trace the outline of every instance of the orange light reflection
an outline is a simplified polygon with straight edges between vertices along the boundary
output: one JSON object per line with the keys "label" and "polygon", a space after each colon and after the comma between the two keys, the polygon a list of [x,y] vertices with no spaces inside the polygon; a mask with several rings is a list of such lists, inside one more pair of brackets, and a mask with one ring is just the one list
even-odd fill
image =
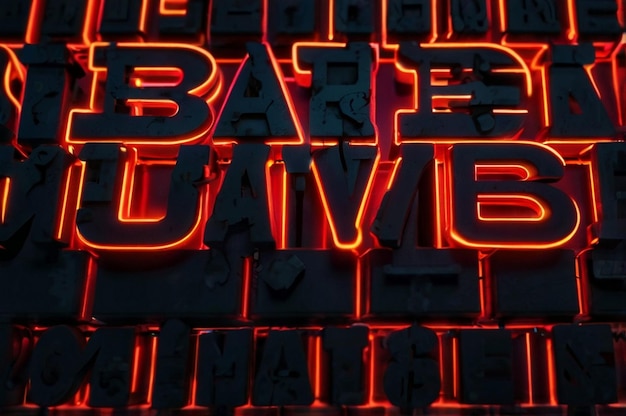
{"label": "orange light reflection", "polygon": [[193,336],[195,356],[194,359],[194,363],[192,371],[192,375],[191,398],[191,406],[196,407],[197,384],[198,374],[198,367],[197,362],[198,364],[199,360],[198,361],[200,345],[199,336]]}
{"label": "orange light reflection", "polygon": [[504,177],[513,176],[518,180],[524,181],[529,179],[531,176],[531,167],[521,164],[479,164],[481,163],[475,165],[475,180],[489,180],[491,176]]}
{"label": "orange light reflection", "polygon": [[529,404],[533,404],[534,400],[533,399],[533,392],[532,365],[533,363],[531,353],[531,343],[530,334],[528,331],[525,335],[526,341],[526,348],[527,370],[527,387],[529,398]]}
{"label": "orange light reflection", "polygon": [[243,259],[243,268],[242,295],[242,316],[244,319],[248,318],[249,297],[250,285],[252,284],[251,279],[251,274],[252,260],[249,256]]}
{"label": "orange light reflection", "polygon": [[[541,222],[547,217],[547,213],[542,203],[536,198],[530,195],[516,194],[483,194],[477,196],[477,211],[479,220],[484,221],[507,222]],[[504,216],[490,215],[486,214],[486,207],[499,207],[508,206],[516,208],[525,208],[533,212],[535,215],[516,215]]]}
{"label": "orange light reflection", "polygon": [[41,20],[43,16],[44,10],[45,0],[32,0],[30,10],[29,18],[26,31],[25,39],[25,43],[30,44],[37,44],[39,35],[39,29],[41,25]]}
{"label": "orange light reflection", "polygon": [[292,45],[291,54],[295,80],[300,86],[307,87],[311,87],[312,74],[312,70],[301,68],[298,59],[298,49],[304,47],[329,48],[344,48],[347,43],[333,42],[296,42]]}
{"label": "orange light reflection", "polygon": [[132,384],[131,388],[131,392],[137,392],[137,387],[139,379],[139,365],[141,357],[141,348],[138,342],[138,337],[135,341],[134,355],[133,360]]}
{"label": "orange light reflection", "polygon": [[399,157],[395,160],[394,165],[391,174],[390,174],[388,182],[386,188],[388,190],[390,190],[393,185],[396,176],[399,168],[402,162],[403,157]]}
{"label": "orange light reflection", "polygon": [[[333,41],[334,37],[334,16],[335,6],[334,1],[336,0],[328,0],[328,30],[327,37],[329,41]],[[294,62],[296,62],[295,59]]]}
{"label": "orange light reflection", "polygon": [[11,180],[8,176],[4,178],[0,178],[0,194],[1,198],[0,211],[0,224],[4,224],[8,207],[10,184]]}
{"label": "orange light reflection", "polygon": [[73,176],[74,166],[70,166],[64,173],[66,176],[65,184],[63,188],[63,196],[61,204],[59,208],[59,220],[57,226],[57,231],[56,236],[57,240],[61,240],[66,229],[65,223],[66,219],[66,215],[68,210],[68,201],[70,193],[72,189],[70,184]]}
{"label": "orange light reflection", "polygon": [[356,272],[355,295],[355,318],[358,319],[361,317],[361,308],[362,286],[362,278],[363,280],[362,271],[362,262],[360,258],[358,258],[356,264]]}
{"label": "orange light reflection", "polygon": [[141,217],[133,217],[131,214],[132,198],[135,188],[135,171],[137,164],[137,152],[135,148],[127,148],[128,158],[124,164],[124,168],[121,191],[118,209],[118,221],[124,223],[154,223],[162,221],[165,217],[165,215],[150,218],[144,215]]}
{"label": "orange light reflection", "polygon": [[567,0],[568,20],[569,28],[568,26],[567,36],[570,41],[575,41],[578,37],[577,29],[576,12],[576,7],[575,0]]}
{"label": "orange light reflection", "polygon": [[83,291],[83,296],[81,310],[80,315],[82,320],[86,322],[90,321],[91,317],[91,312],[92,304],[95,288],[94,282],[97,268],[96,260],[93,256],[89,256],[89,258],[87,262],[87,266],[85,284]]}
{"label": "orange light reflection", "polygon": [[282,211],[281,220],[281,246],[278,248],[287,248],[287,219],[288,215],[287,206],[287,200],[289,191],[288,188],[288,175],[287,170],[285,165],[283,163],[282,180],[282,202],[281,207]]}
{"label": "orange light reflection", "polygon": [[7,54],[9,58],[6,69],[4,73],[3,82],[4,91],[8,99],[17,110],[18,114],[18,119],[22,107],[21,100],[16,97],[11,87],[11,82],[16,79],[20,82],[21,85],[24,85],[26,75],[26,71],[16,54],[13,50],[5,45],[0,45],[0,48]]}
{"label": "orange light reflection", "polygon": [[452,349],[453,381],[453,398],[458,399],[459,368],[458,345],[458,340],[456,336],[452,336]]}
{"label": "orange light reflection", "polygon": [[546,339],[546,346],[548,374],[549,385],[550,405],[557,405],[556,392],[556,385],[555,387],[556,380],[556,376],[555,372],[554,363],[552,343],[552,339]]}
{"label": "orange light reflection", "polygon": [[321,336],[317,335],[315,339],[315,360],[316,358],[315,367],[315,379],[314,396],[315,400],[320,400],[321,394],[321,386],[322,382],[321,377],[322,348],[321,343]]}
{"label": "orange light reflection", "polygon": [[152,398],[154,381],[156,369],[157,348],[157,344],[158,336],[152,336],[151,343],[150,369],[150,373],[148,381],[148,386],[147,399],[149,403],[152,403],[153,396]]}
{"label": "orange light reflection", "polygon": [[160,0],[159,9],[159,14],[166,16],[185,16],[187,13],[187,6],[188,0]]}

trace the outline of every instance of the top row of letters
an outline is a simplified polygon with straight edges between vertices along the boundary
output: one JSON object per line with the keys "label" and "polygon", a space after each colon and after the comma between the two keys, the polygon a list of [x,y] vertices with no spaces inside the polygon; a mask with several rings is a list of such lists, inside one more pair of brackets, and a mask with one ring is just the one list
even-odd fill
{"label": "top row of letters", "polygon": [[178,41],[209,46],[215,55],[244,54],[245,49],[236,47],[250,41],[266,41],[279,50],[301,41],[371,41],[391,49],[401,41],[437,42],[442,41],[476,41],[500,43],[544,43],[617,42],[622,38],[626,19],[626,2],[621,0],[115,0],[3,0],[0,4],[0,43],[64,43],[87,46],[93,41]]}

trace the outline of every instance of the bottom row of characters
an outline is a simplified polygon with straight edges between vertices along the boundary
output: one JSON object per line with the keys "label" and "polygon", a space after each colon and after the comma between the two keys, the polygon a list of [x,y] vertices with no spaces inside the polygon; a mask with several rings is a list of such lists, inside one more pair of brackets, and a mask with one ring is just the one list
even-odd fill
{"label": "bottom row of characters", "polygon": [[476,328],[442,329],[413,325],[405,327],[383,328],[361,324],[343,327],[273,329],[259,328],[194,329],[179,320],[169,320],[156,330],[142,330],[138,327],[102,327],[92,330],[64,325],[34,330],[14,325],[0,326],[0,369],[5,376],[0,401],[5,406],[35,405],[45,407],[76,404],[76,397],[84,396],[89,407],[124,407],[148,403],[155,409],[173,409],[194,406],[235,408],[242,406],[393,406],[403,409],[414,409],[450,402],[472,405],[514,405],[522,403],[554,405],[588,406],[618,402],[616,352],[622,343],[609,324],[556,325],[551,328],[497,329]]}

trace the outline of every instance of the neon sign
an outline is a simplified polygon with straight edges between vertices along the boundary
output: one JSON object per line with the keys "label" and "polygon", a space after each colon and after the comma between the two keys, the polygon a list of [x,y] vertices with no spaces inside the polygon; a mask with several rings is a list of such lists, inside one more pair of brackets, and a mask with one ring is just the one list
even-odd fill
{"label": "neon sign", "polygon": [[419,409],[434,414],[469,411],[533,413],[622,412],[625,405],[623,320],[626,316],[625,219],[624,205],[626,68],[625,3],[611,0],[473,0],[308,1],[102,0],[17,0],[0,4],[0,121],[0,345],[0,407],[22,411],[38,407],[69,415],[92,409],[150,412],[172,408],[189,414],[206,408],[238,414],[265,412],[391,413]]}

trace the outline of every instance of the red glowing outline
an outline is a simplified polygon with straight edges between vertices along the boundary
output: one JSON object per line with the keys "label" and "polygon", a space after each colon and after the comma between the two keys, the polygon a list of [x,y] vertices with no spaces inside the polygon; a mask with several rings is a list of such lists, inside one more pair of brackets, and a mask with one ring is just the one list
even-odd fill
{"label": "red glowing outline", "polygon": [[10,185],[11,180],[9,177],[0,178],[0,189],[2,190],[1,194],[0,213],[0,224],[4,224],[8,207],[8,203],[10,190],[11,186]]}
{"label": "red glowing outline", "polygon": [[[335,0],[328,0],[328,29],[327,38],[330,42],[334,40],[334,16],[335,6],[334,4]],[[384,2],[386,0],[383,0],[383,4]]]}
{"label": "red glowing outline", "polygon": [[362,222],[364,211],[371,194],[371,190],[378,167],[380,158],[380,153],[378,150],[375,159],[358,209],[354,225],[357,231],[357,236],[354,241],[346,242],[340,241],[336,230],[334,218],[326,197],[324,187],[314,159],[311,164],[311,168],[319,191],[320,197],[332,235],[333,241],[336,247],[343,250],[353,250],[360,246],[363,240],[362,227]]}
{"label": "red glowing outline", "polygon": [[165,16],[186,16],[187,12],[188,0],[159,0],[159,14]]}
{"label": "red glowing outline", "polygon": [[[291,53],[294,76],[297,85],[304,87],[310,87],[312,83],[312,70],[302,68],[299,63],[298,58],[298,48],[305,47],[328,48],[345,48],[348,43],[334,42],[324,42],[303,41],[292,43]],[[374,52],[373,68],[371,72],[372,76],[371,79],[375,81],[370,83],[371,95],[370,104],[370,118],[374,131],[374,137],[373,141],[364,141],[358,140],[351,144],[363,146],[378,146],[378,127],[376,123],[376,102],[375,97],[376,77],[375,75],[380,61],[379,52],[379,45],[376,43],[369,43]],[[310,141],[312,146],[333,146],[338,144],[338,140],[332,139],[312,139]]]}
{"label": "red glowing outline", "polygon": [[[275,140],[270,139],[265,141],[266,144],[275,145],[299,145],[304,143],[305,136],[290,93],[285,81],[283,73],[272,51],[272,48],[264,44],[276,78],[277,79],[283,96],[286,102],[294,125],[296,130],[296,138],[279,139]],[[216,121],[221,119],[222,115],[232,91],[239,78],[241,72],[250,58],[247,54],[246,57],[242,60],[230,86],[223,104],[216,119]],[[236,140],[221,139],[211,138],[214,145],[226,145],[237,144]],[[218,124],[214,123],[215,127]]]}
{"label": "red glowing outline", "polygon": [[567,32],[567,37],[569,41],[578,41],[577,13],[576,9],[575,0],[567,0],[568,22],[569,26]]}
{"label": "red glowing outline", "polygon": [[[65,225],[68,208],[68,202],[71,191],[71,182],[73,178],[73,171],[74,166],[70,166],[65,173],[65,179],[62,194],[63,194],[59,211],[60,213],[58,222],[57,227],[57,231],[56,236],[57,240],[62,240],[67,227]],[[83,173],[81,172],[81,183],[82,184]]]}
{"label": "red glowing outline", "polygon": [[504,164],[497,163],[493,164],[475,164],[475,180],[479,180],[480,176],[498,175],[505,174],[517,176],[521,180],[527,180],[532,176],[531,167],[521,164]]}
{"label": "red glowing outline", "polygon": [[526,348],[527,370],[527,388],[529,396],[529,404],[533,404],[534,400],[533,395],[532,364],[531,345],[530,332],[526,332],[525,336],[526,344]]}
{"label": "red glowing outline", "polygon": [[[442,210],[440,204],[444,204],[450,200],[445,197],[441,199],[440,194],[449,195],[450,190],[445,187],[446,183],[439,179],[446,173],[441,171],[444,167],[443,161],[435,158],[435,188],[437,209],[436,210],[437,247],[442,247],[443,245],[441,234],[444,229],[445,225],[450,223],[447,217],[448,213],[446,209]],[[127,162],[124,167],[123,192],[120,196],[120,203],[118,213],[119,220],[123,220],[133,221],[130,217],[130,195],[132,195],[132,191],[134,176],[134,170],[130,163]],[[16,57],[14,60],[14,52],[5,45],[0,45],[9,51],[11,58],[4,75],[4,85],[8,98],[11,102],[18,110],[18,115],[21,108],[21,104],[10,89],[10,82],[15,79],[17,70],[17,76],[24,80],[24,71]],[[61,226],[70,215],[66,213],[67,205],[72,203],[73,195],[70,195],[70,187],[75,180],[76,173],[80,173],[81,178],[79,182],[84,183],[84,165],[80,164],[80,172],[74,167],[70,167],[64,182],[65,184],[61,206],[65,208],[61,209],[58,232],[60,237],[62,231]],[[378,402],[374,400],[374,389],[375,377],[380,369],[376,367],[375,352],[375,336],[370,334],[369,339],[370,343],[369,360],[369,405],[376,403],[385,407],[390,407],[388,403],[384,402]],[[281,174],[282,176],[282,193],[280,196],[280,201],[283,213],[280,226],[281,234],[280,239],[283,249],[286,245],[287,222],[288,174],[284,169]],[[41,19],[43,0],[33,0],[27,31],[26,38],[34,43],[39,35],[36,32],[38,28],[37,24]],[[557,401],[556,397],[554,361],[552,347],[552,340],[547,339],[546,348],[548,364],[548,376],[550,396],[550,405],[556,405]],[[320,379],[322,356],[319,336],[315,336],[315,373],[315,405],[322,405],[319,402],[321,390]],[[616,58],[619,47],[613,51],[612,60],[613,68],[612,79],[617,98],[617,102],[620,124],[624,124],[622,110],[623,112],[624,101],[619,90],[618,79],[618,70]],[[582,162],[589,170],[589,178],[591,190],[591,207],[594,219],[597,222],[601,216],[601,212],[598,212],[599,207],[595,186],[595,180],[596,176],[591,162],[586,162]],[[459,374],[458,339],[453,337],[452,341],[453,357],[453,385],[455,398],[458,398],[458,388],[460,383]],[[10,178],[0,178],[0,195],[2,203],[0,207],[0,224],[4,219],[6,212],[10,186]],[[575,17],[574,0],[568,0],[567,3],[570,26],[568,29],[567,35],[570,40],[576,40],[578,37],[578,32],[577,23]],[[151,362],[149,379],[149,388],[148,397],[151,402],[153,392],[152,387],[154,381],[157,346],[157,339],[153,337],[151,340],[152,354],[150,357]],[[143,351],[143,349],[136,347],[134,352],[135,356],[133,363],[132,391],[136,392],[139,374],[138,373],[140,355],[149,355],[149,351]],[[138,116],[145,110],[149,110],[151,105],[158,104],[162,106],[168,104],[177,104],[167,100],[156,100],[151,103],[141,102],[133,102],[133,100],[128,100]],[[547,103],[548,99],[546,77],[545,73],[541,73],[544,105],[544,120],[546,126],[550,124],[550,109]],[[249,273],[250,259],[247,259],[244,282],[244,299],[242,307],[242,316],[247,317],[249,281]],[[532,386],[532,368],[528,365],[526,369],[528,378],[529,405],[534,405],[534,400]],[[402,162],[402,158],[398,157],[394,162],[393,168],[387,184],[387,190],[393,182]],[[331,7],[329,10],[329,32],[328,36],[331,41],[334,35],[333,7],[334,0],[328,0]],[[383,12],[382,22],[383,26],[383,40],[382,44],[383,48],[392,49],[397,49],[397,45],[391,45],[387,44],[386,33],[386,13]],[[532,361],[531,338],[530,332],[525,332],[526,344],[526,358],[529,365]],[[87,13],[87,19],[83,31],[83,40],[89,45],[89,25],[93,19],[88,19],[93,15],[89,8]],[[593,85],[596,92],[600,97],[600,92],[595,79],[592,73],[593,65],[586,65],[584,69]],[[133,83],[137,86],[147,87],[162,85],[157,82],[150,85],[150,81],[146,81],[146,77],[136,77]],[[517,165],[518,175],[522,180],[528,179],[531,175],[527,166],[521,165]],[[362,282],[357,278],[356,287],[357,298],[356,309],[356,317],[360,318],[360,303],[361,299],[359,295],[361,290],[360,286]],[[89,387],[87,384],[84,393],[80,392],[76,395],[75,404],[82,405],[81,396],[85,398],[89,397]],[[485,168],[488,172],[484,172],[477,164],[476,169],[476,177],[484,175],[497,175],[497,172],[489,172],[493,165]],[[144,28],[147,11],[147,0],[142,0],[142,15],[140,28]],[[192,406],[195,406],[196,374],[197,368],[194,367],[192,378],[193,382],[192,393]],[[435,40],[437,31],[436,7],[433,7],[433,30],[431,42]],[[527,198],[533,204],[538,202],[534,198],[524,195],[518,195],[514,194],[509,196],[514,199],[522,199]],[[589,144],[596,143],[600,141],[615,141],[613,140],[600,140],[576,140],[576,144]],[[185,4],[187,0],[160,0],[160,9],[167,2]],[[527,110],[507,110],[495,109],[494,113],[506,112],[511,113],[527,113]],[[449,406],[452,404],[441,399],[434,403],[432,407]],[[81,315],[83,319],[87,311],[88,300],[86,296],[83,303]],[[577,278],[577,285],[579,296],[579,302],[583,301],[581,284],[581,280]],[[481,281],[481,308],[483,308],[485,303],[483,290],[484,290],[482,278]],[[99,76],[105,75],[105,71],[94,71],[94,82],[97,82]],[[541,49],[537,55],[538,57],[547,49],[547,45],[533,45]],[[295,59],[293,62],[295,75],[306,78],[306,74],[297,74],[297,62]],[[571,142],[566,139],[564,140],[556,140],[545,142],[548,143],[561,144]],[[171,12],[167,10],[162,14],[183,15],[178,9]],[[443,141],[437,140],[438,143],[457,143],[461,142],[460,140],[452,139],[449,141]],[[140,218],[134,222],[151,222],[156,219]],[[440,354],[440,358],[439,363],[441,370],[440,374],[443,374],[443,354]],[[372,327],[373,330],[378,331],[384,330],[383,325],[377,325]],[[216,92],[212,95],[211,99],[215,98],[221,91],[221,84],[220,87],[215,89]],[[515,50],[525,47],[528,45],[515,43]],[[387,4],[386,0],[381,0],[383,10],[386,12]],[[79,187],[78,192],[77,204],[81,202],[80,194],[83,189]],[[406,328],[406,325],[395,325],[388,328]],[[151,69],[155,69],[155,71],[166,70],[166,67],[160,69],[158,68],[147,68],[147,72]],[[375,164],[372,170],[372,176],[374,176],[378,166]],[[618,1],[618,7],[623,11],[624,4]],[[623,37],[620,43],[623,46],[626,42],[626,37]],[[507,72],[510,70],[504,69],[500,69],[493,72]],[[360,262],[358,262],[358,268],[357,276],[360,276]],[[534,65],[537,61],[533,59],[532,69],[538,69]],[[623,25],[624,16],[620,14],[619,18]],[[577,262],[577,276],[580,272],[580,266]],[[294,109],[290,105],[290,110],[293,116],[295,114]],[[507,325],[507,329],[518,328],[514,325],[511,326]],[[93,267],[94,262],[92,257],[89,267]],[[452,328],[450,325],[444,325],[440,328]],[[488,11],[491,11],[492,4],[488,3]],[[580,312],[583,313],[583,306],[579,304]],[[501,20],[502,30],[504,30],[504,20]],[[299,137],[303,137],[302,132],[298,129]],[[273,59],[271,64],[275,65],[278,61]],[[451,97],[442,96],[441,99],[450,99]],[[509,165],[510,170],[515,170],[513,165]],[[464,47],[473,43],[462,43]],[[462,407],[464,405],[459,405],[454,402],[454,406]],[[527,88],[532,88],[532,84],[528,83]],[[453,33],[449,32],[447,38],[451,37]],[[489,200],[491,195],[483,195]],[[89,6],[93,6],[94,2],[91,0]],[[155,45],[166,45],[166,43],[158,43]],[[504,13],[504,9],[502,7],[499,12]],[[506,45],[504,37],[501,42]],[[279,77],[280,82],[283,83],[282,77]],[[220,62],[226,62],[229,60],[220,60]],[[273,163],[283,163],[278,160]],[[368,190],[364,195],[368,195],[370,191]],[[418,91],[414,91],[417,98]],[[267,18],[266,12],[263,19]],[[283,87],[283,92],[288,91]],[[453,328],[459,329],[460,325]],[[267,0],[263,2],[267,6]],[[433,6],[437,3],[433,0]],[[493,44],[488,44],[491,46],[498,46]],[[319,145],[319,143],[313,143],[313,145]],[[332,219],[329,215],[329,223]],[[436,327],[428,325],[432,329]],[[255,330],[255,334],[258,334],[258,330]],[[284,96],[290,97],[289,93]],[[321,193],[322,198],[326,197]],[[499,0],[501,5],[503,0]],[[265,22],[264,27],[268,27]],[[431,73],[436,73],[434,69]],[[323,144],[328,145],[328,141]],[[463,141],[465,143],[473,141]],[[278,142],[272,144],[282,144]],[[506,166],[501,166],[505,170]],[[444,189],[439,187],[444,185]],[[168,144],[177,144],[175,143],[165,143]],[[329,45],[326,42],[324,46]],[[368,181],[368,187],[371,185]],[[362,204],[366,198],[363,198]],[[331,223],[331,232],[333,231]],[[92,285],[89,282],[87,286]],[[196,349],[196,358],[198,353]],[[297,126],[300,127],[298,121]],[[70,148],[70,153],[73,153]],[[578,208],[575,201],[575,206]]]}
{"label": "red glowing outline", "polygon": [[[565,236],[557,241],[545,242],[523,243],[517,243],[482,241],[478,242],[467,239],[458,233],[455,228],[452,198],[456,198],[452,189],[451,182],[447,182],[447,186],[449,194],[448,212],[450,220],[448,234],[454,241],[466,247],[477,248],[506,248],[529,249],[543,249],[559,247],[570,241],[578,231],[581,224],[581,213],[577,203],[573,198],[569,197],[576,211],[576,224],[570,232]],[[544,208],[542,203],[531,195],[519,194],[506,194],[507,198],[512,198],[525,199],[532,202],[534,207],[538,206],[542,207],[539,213],[539,219],[534,219],[531,221],[542,221],[545,217],[543,214],[550,211]],[[518,141],[517,144],[539,147],[550,152],[558,158],[564,167],[566,165],[565,161],[561,155],[552,148],[546,145],[534,142]],[[532,220],[525,218],[514,218],[507,222],[527,222]],[[521,164],[513,162],[513,167],[516,171]],[[451,178],[452,173],[448,166],[448,178]],[[484,198],[488,195],[477,195],[477,198]],[[496,218],[492,221],[502,221],[503,219]],[[483,144],[492,144],[492,142],[483,142]],[[529,172],[532,171],[532,167],[530,167]],[[479,209],[480,205],[476,207]]]}
{"label": "red glowing outline", "polygon": [[[479,194],[477,197],[477,213],[479,221],[492,222],[542,222],[548,215],[546,210],[538,199],[530,195],[516,194]],[[492,205],[499,206],[525,207],[535,212],[535,216],[513,217],[507,217],[489,216],[483,215],[483,207]]]}
{"label": "red glowing outline", "polygon": [[[211,64],[212,72],[204,82],[188,91],[187,94],[202,97],[212,90],[214,91],[205,101],[210,104],[220,92],[222,87],[220,72],[215,59],[208,51],[199,47],[187,44],[166,42],[160,43],[147,43],[121,42],[116,45],[122,47],[163,49],[161,48],[175,48],[191,50],[196,52],[205,57]],[[80,113],[87,114],[100,113],[96,101],[98,77],[106,76],[107,68],[94,65],[95,48],[110,46],[111,42],[93,42],[89,48],[89,69],[93,74],[89,108],[75,108],[70,110],[64,138],[66,144],[74,144],[81,145],[94,140],[72,139],[72,121],[74,114]],[[213,122],[199,131],[187,137],[182,137],[175,139],[167,139],[151,140],[150,138],[140,139],[122,140],[124,144],[139,146],[168,146],[193,143],[202,138],[209,132],[215,122],[213,117]],[[170,104],[171,100],[147,99],[128,99],[135,105],[149,106],[152,103]],[[155,72],[159,67],[171,71],[171,66],[153,67]],[[141,71],[146,71],[146,67],[139,67]],[[210,111],[213,116],[213,110],[209,104]]]}
{"label": "red glowing outline", "polygon": [[[395,48],[396,52],[395,66],[396,72],[396,78],[401,82],[413,85],[413,107],[395,110],[394,119],[394,144],[399,145],[402,143],[457,143],[460,139],[431,139],[427,138],[409,139],[404,139],[400,137],[399,121],[401,114],[416,114],[419,110],[419,96],[418,69],[414,69],[408,68],[402,64],[398,58],[399,47]],[[521,69],[507,68],[497,69],[493,69],[492,72],[503,73],[516,73],[524,75],[526,82],[526,92],[529,98],[533,96],[533,89],[532,76],[529,67],[518,53],[512,49],[498,44],[487,43],[483,42],[467,42],[469,43],[420,44],[420,47],[433,49],[460,48],[482,48],[499,50],[507,54],[518,63]],[[524,114],[528,113],[528,110],[522,109],[499,109],[493,112],[501,114],[519,113]],[[468,99],[468,95],[438,95],[431,98],[431,106],[436,97]],[[443,72],[437,70],[433,73]],[[463,139],[464,143],[470,142]],[[433,71],[430,72],[432,77]]]}
{"label": "red glowing outline", "polygon": [[[196,219],[194,223],[184,236],[168,243],[148,245],[106,245],[95,243],[90,241],[80,232],[80,228],[76,226],[76,235],[79,241],[85,246],[93,250],[110,251],[134,251],[132,252],[159,250],[168,250],[181,247],[187,245],[189,241],[196,237],[203,217],[206,196],[204,191],[200,191],[199,199],[196,214]],[[125,163],[121,194],[118,201],[117,212],[117,220],[122,223],[130,223],[139,224],[143,223],[150,224],[156,223],[162,221],[167,215],[157,218],[150,218],[146,217],[136,218],[129,218],[130,210],[130,194],[134,177],[134,170],[130,167],[136,165],[136,155],[134,149],[129,154],[129,160]],[[80,208],[82,190],[84,186],[84,181],[86,169],[86,162],[81,161],[81,181],[80,192],[77,201],[77,209]]]}
{"label": "red glowing outline", "polygon": [[312,70],[305,69],[301,68],[298,59],[298,48],[304,47],[329,48],[345,48],[347,44],[340,42],[325,42],[305,41],[293,43],[291,49],[291,56],[295,79],[298,85],[305,87],[310,87],[312,80]]}
{"label": "red glowing outline", "polygon": [[12,49],[5,45],[0,44],[0,48],[8,55],[9,59],[4,73],[3,82],[4,91],[11,102],[17,109],[17,120],[21,114],[21,109],[22,107],[21,100],[17,98],[11,88],[11,83],[14,79],[18,79],[23,85],[26,78],[26,72],[24,68],[16,54]]}

